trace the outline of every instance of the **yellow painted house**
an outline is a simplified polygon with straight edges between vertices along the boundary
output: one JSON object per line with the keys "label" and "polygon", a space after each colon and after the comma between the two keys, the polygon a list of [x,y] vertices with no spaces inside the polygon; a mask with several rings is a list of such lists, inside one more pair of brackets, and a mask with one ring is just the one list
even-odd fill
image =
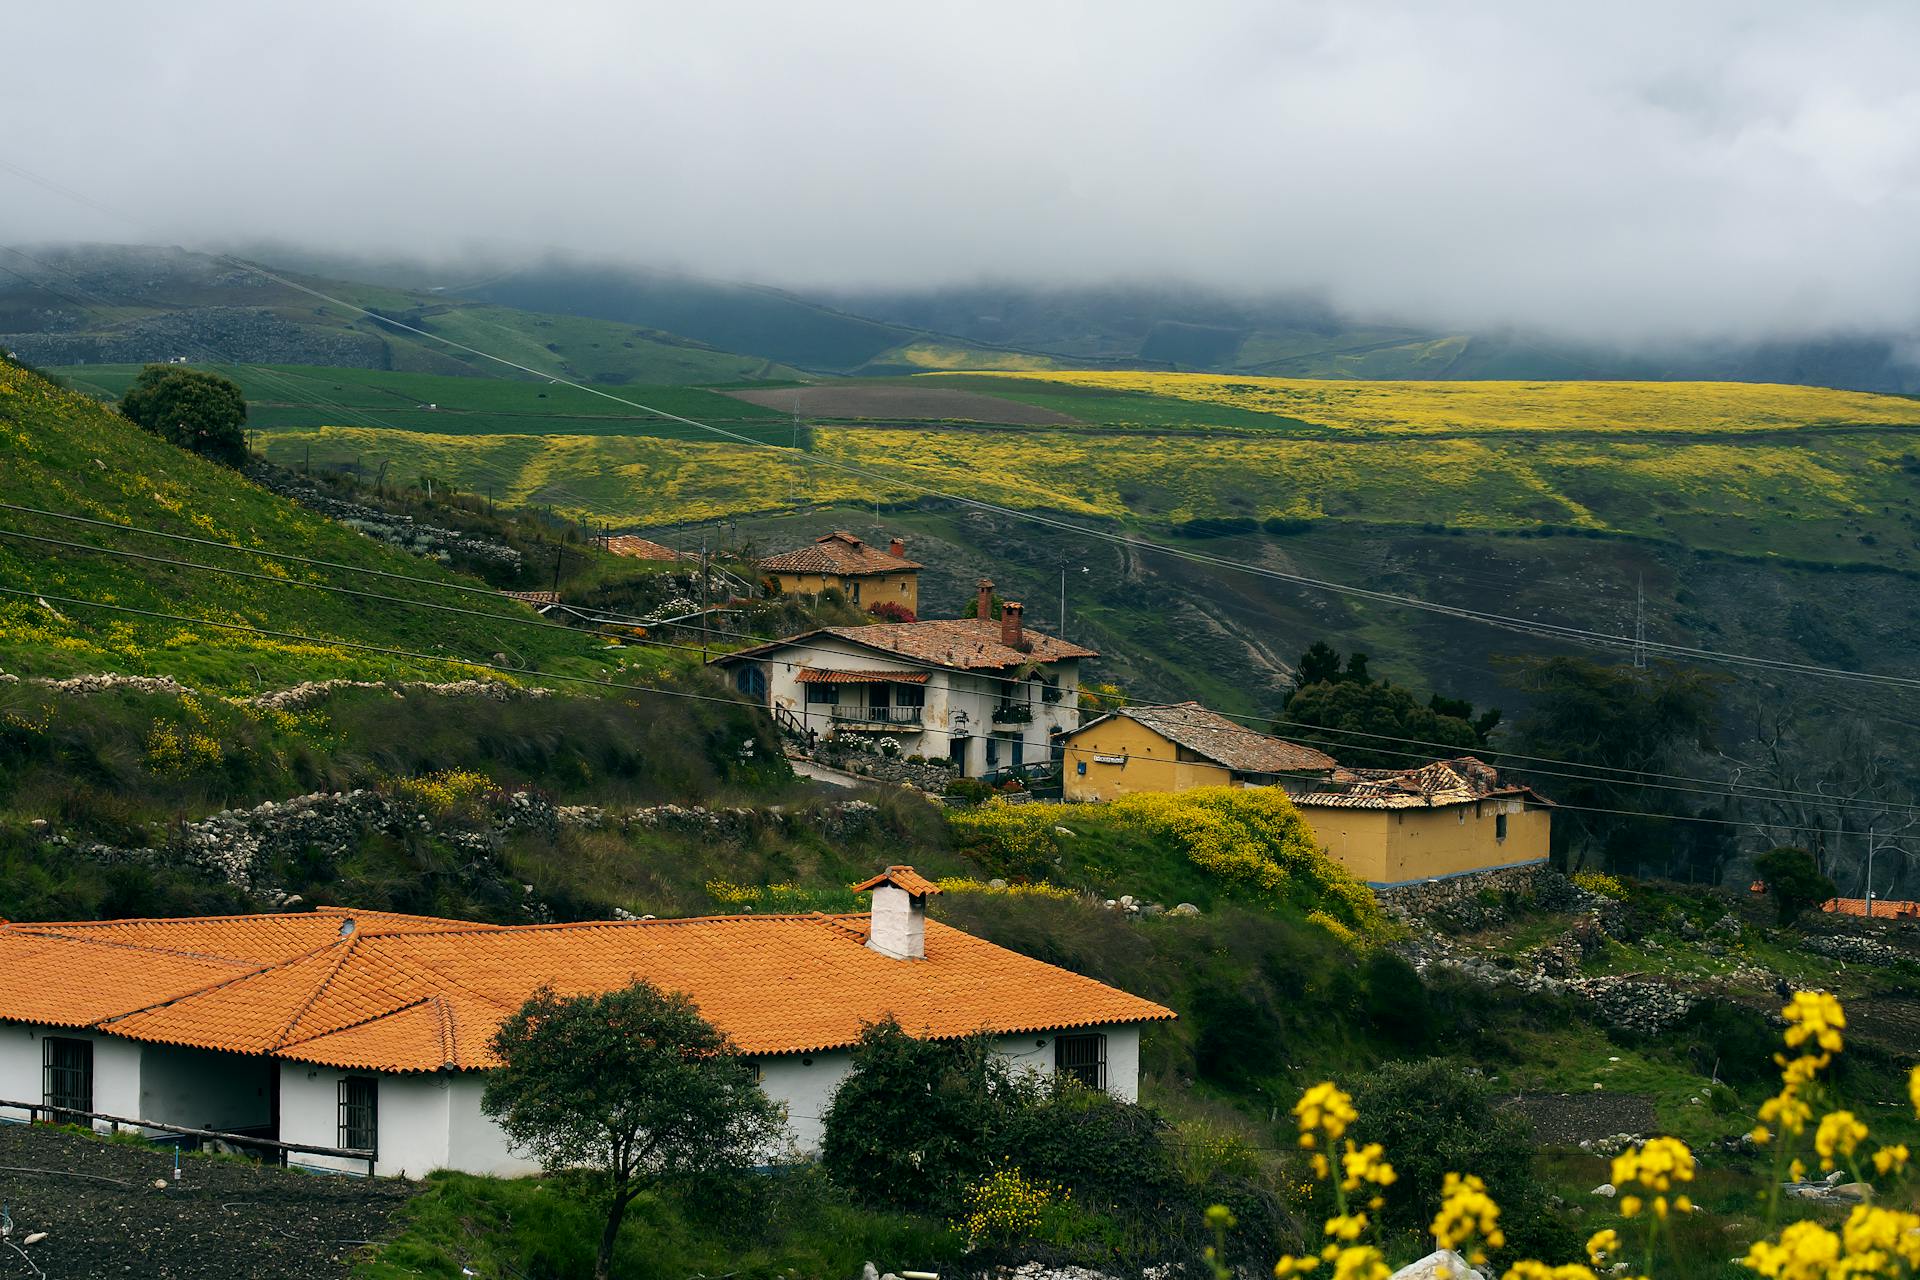
{"label": "yellow painted house", "polygon": [[764,559],[759,566],[783,594],[818,595],[830,588],[839,590],[850,602],[868,609],[883,602],[895,605],[918,617],[918,574],[923,566],[906,558],[904,542],[895,537],[884,553],[850,532],[838,531],[820,537],[810,546]]}
{"label": "yellow painted house", "polygon": [[1241,785],[1278,785],[1290,791],[1313,791],[1329,783],[1336,769],[1335,761],[1317,750],[1253,731],[1196,702],[1167,705],[1126,707],[1092,721],[1065,737],[1063,798],[1069,801],[1100,801],[1140,792],[1175,792],[1197,787]]}
{"label": "yellow painted house", "polygon": [[1552,803],[1525,785],[1503,783],[1495,769],[1470,756],[1401,771],[1366,770],[1340,771],[1334,788],[1291,797],[1334,861],[1372,886],[1383,887],[1544,862],[1550,849]]}

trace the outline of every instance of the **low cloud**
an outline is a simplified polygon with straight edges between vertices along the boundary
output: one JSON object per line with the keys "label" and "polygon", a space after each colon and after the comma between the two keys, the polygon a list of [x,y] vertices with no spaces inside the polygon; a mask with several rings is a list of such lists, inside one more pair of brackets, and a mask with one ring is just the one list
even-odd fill
{"label": "low cloud", "polygon": [[158,12],[108,3],[25,6],[9,15],[10,70],[0,85],[0,159],[131,215],[111,216],[0,169],[0,237],[215,244],[280,239],[332,250],[442,256],[566,253],[834,290],[930,285],[994,278],[1026,283],[1183,282],[1245,292],[1316,291],[1352,311],[1462,327],[1518,325],[1618,341],[1920,329],[1920,80],[1911,72],[1920,14],[1912,5],[1327,3],[902,5],[335,3],[295,6],[183,1]]}

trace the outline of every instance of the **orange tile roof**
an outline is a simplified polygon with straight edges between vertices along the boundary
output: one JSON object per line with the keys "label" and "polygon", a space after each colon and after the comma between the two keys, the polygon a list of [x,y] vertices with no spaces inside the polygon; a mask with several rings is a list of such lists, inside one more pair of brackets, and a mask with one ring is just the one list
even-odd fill
{"label": "orange tile roof", "polygon": [[927,684],[930,672],[855,670],[843,670],[803,667],[796,672],[795,677],[797,683],[850,684],[892,683]]}
{"label": "orange tile roof", "polygon": [[[1874,898],[1871,916],[1884,919],[1904,918],[1909,919],[1920,918],[1920,902]],[[1835,898],[1823,903],[1822,910],[1827,913],[1863,917],[1867,915],[1865,898]],[[1755,892],[1762,891],[1764,887],[1760,882],[1755,882]]]}
{"label": "orange tile roof", "polygon": [[925,567],[918,563],[877,549],[855,535],[844,530],[819,537],[812,546],[773,556],[760,562],[761,569],[768,572],[860,576],[918,570]]}
{"label": "orange tile roof", "polygon": [[[370,1070],[482,1069],[498,1065],[488,1045],[498,1023],[544,981],[566,994],[612,990],[638,976],[687,995],[748,1054],[792,1054],[846,1047],[868,1022],[892,1015],[914,1034],[949,1038],[982,1031],[1002,1034],[1167,1019],[1174,1015],[1161,1006],[930,921],[922,961],[893,960],[865,947],[867,916],[741,916],[540,926],[496,926],[336,909],[299,915],[41,925],[0,925],[0,1020],[98,1029],[130,1038]],[[180,943],[229,953],[201,954],[175,949]],[[339,927],[350,916],[357,927],[343,936]],[[282,954],[304,937],[306,950]]]}
{"label": "orange tile roof", "polygon": [[764,656],[790,646],[813,648],[805,642],[827,634],[881,653],[951,669],[968,670],[1002,670],[1030,662],[1053,662],[1067,658],[1098,658],[1098,652],[1027,628],[1023,633],[1027,648],[1017,649],[1001,643],[1002,629],[999,620],[956,619],[827,627],[731,653],[712,660],[717,665]]}
{"label": "orange tile roof", "polygon": [[940,893],[942,889],[935,883],[922,876],[910,865],[892,865],[882,873],[851,887],[853,892],[863,892],[885,884],[890,884],[917,896]]}

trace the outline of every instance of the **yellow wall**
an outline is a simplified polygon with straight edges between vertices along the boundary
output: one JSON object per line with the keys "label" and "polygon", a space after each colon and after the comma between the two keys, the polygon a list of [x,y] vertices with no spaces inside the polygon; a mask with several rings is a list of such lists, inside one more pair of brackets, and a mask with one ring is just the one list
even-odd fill
{"label": "yellow wall", "polygon": [[[1068,801],[1108,800],[1138,792],[1174,792],[1194,787],[1231,785],[1233,775],[1225,767],[1210,763],[1178,761],[1178,746],[1140,723],[1121,715],[1073,733],[1066,739],[1063,796]],[[1103,763],[1095,758],[1099,755],[1126,756],[1126,765]],[[1083,762],[1087,768],[1084,776],[1078,771]]]}
{"label": "yellow wall", "polygon": [[[917,614],[917,571],[904,571],[887,574],[861,575],[856,578],[860,586],[859,604],[864,608],[883,601],[895,603]],[[855,578],[844,575],[776,573],[773,576],[780,591],[786,594],[817,595],[829,588],[835,588],[852,600]]]}
{"label": "yellow wall", "polygon": [[[1422,809],[1379,810],[1302,806],[1300,811],[1334,860],[1361,879],[1374,884],[1396,884],[1541,860],[1549,856],[1551,812],[1543,808],[1527,809],[1517,798]],[[1496,838],[1496,816],[1503,808],[1508,816],[1505,840]]]}

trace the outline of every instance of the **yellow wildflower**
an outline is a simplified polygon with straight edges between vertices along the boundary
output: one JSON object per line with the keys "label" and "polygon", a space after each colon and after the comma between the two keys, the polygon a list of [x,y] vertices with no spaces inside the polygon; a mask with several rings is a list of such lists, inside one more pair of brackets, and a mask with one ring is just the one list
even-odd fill
{"label": "yellow wildflower", "polygon": [[1582,1264],[1568,1264],[1553,1266],[1534,1260],[1518,1261],[1504,1273],[1502,1280],[1599,1280],[1592,1269]]}
{"label": "yellow wildflower", "polygon": [[1623,1217],[1630,1219],[1637,1216],[1642,1206],[1642,1201],[1638,1196],[1627,1195],[1620,1198],[1620,1211]]}
{"label": "yellow wildflower", "polygon": [[1593,1234],[1586,1243],[1586,1251],[1590,1261],[1595,1266],[1603,1265],[1608,1258],[1619,1251],[1621,1244],[1618,1234],[1613,1228],[1607,1228]]}
{"label": "yellow wildflower", "polygon": [[1379,1250],[1372,1246],[1351,1245],[1346,1247],[1331,1244],[1322,1251],[1322,1258],[1332,1263],[1332,1280],[1388,1280],[1391,1272]]}
{"label": "yellow wildflower", "polygon": [[1835,1169],[1838,1158],[1849,1158],[1860,1142],[1868,1136],[1868,1129],[1850,1111],[1833,1111],[1822,1118],[1815,1135],[1815,1148],[1821,1159],[1821,1169],[1826,1170]]}
{"label": "yellow wildflower", "polygon": [[1348,1141],[1343,1159],[1345,1175],[1342,1186],[1345,1191],[1358,1190],[1364,1184],[1386,1187],[1397,1180],[1397,1174],[1384,1157],[1384,1148],[1379,1143],[1370,1143],[1358,1148],[1352,1141]]}
{"label": "yellow wildflower", "polygon": [[1289,1277],[1310,1271],[1317,1267],[1320,1260],[1316,1257],[1283,1257],[1275,1264],[1274,1273],[1276,1280],[1285,1280]]}
{"label": "yellow wildflower", "polygon": [[1780,1132],[1792,1136],[1801,1133],[1812,1114],[1812,1109],[1799,1095],[1794,1087],[1790,1086],[1763,1102],[1759,1110],[1760,1130],[1756,1130],[1756,1141],[1765,1141],[1757,1135],[1770,1124],[1776,1126]]}
{"label": "yellow wildflower", "polygon": [[1477,1265],[1486,1259],[1482,1246],[1500,1249],[1504,1244],[1504,1235],[1499,1226],[1500,1209],[1487,1193],[1484,1182],[1477,1177],[1448,1172],[1443,1182],[1441,1207],[1429,1228],[1439,1248],[1460,1250],[1465,1245],[1467,1259]]}
{"label": "yellow wildflower", "polygon": [[1690,1150],[1682,1141],[1668,1137],[1657,1137],[1626,1151],[1612,1161],[1613,1182],[1620,1186],[1636,1183],[1650,1191],[1667,1192],[1675,1182],[1691,1182],[1695,1176],[1696,1162]]}
{"label": "yellow wildflower", "polygon": [[1293,1109],[1301,1134],[1301,1146],[1313,1148],[1312,1138],[1315,1130],[1323,1131],[1329,1140],[1339,1140],[1357,1116],[1350,1096],[1331,1082],[1323,1082],[1308,1089]]}
{"label": "yellow wildflower", "polygon": [[1353,1213],[1340,1215],[1327,1219],[1324,1226],[1324,1233],[1333,1239],[1350,1242],[1357,1240],[1365,1231],[1368,1225],[1368,1219],[1366,1213]]}
{"label": "yellow wildflower", "polygon": [[1838,1235],[1815,1222],[1804,1221],[1792,1224],[1781,1232],[1777,1241],[1758,1240],[1750,1248],[1744,1262],[1747,1267],[1772,1280],[1822,1280],[1839,1273],[1842,1242]]}
{"label": "yellow wildflower", "polygon": [[1895,1269],[1884,1265],[1888,1259],[1899,1258],[1910,1269],[1920,1268],[1920,1215],[1860,1204],[1853,1209],[1842,1229],[1844,1242],[1850,1261],[1878,1261],[1881,1265],[1877,1269],[1891,1273]]}
{"label": "yellow wildflower", "polygon": [[1903,1144],[1896,1144],[1891,1146],[1884,1146],[1875,1152],[1872,1158],[1873,1164],[1877,1172],[1883,1176],[1901,1172],[1909,1161],[1909,1149]]}
{"label": "yellow wildflower", "polygon": [[1812,1040],[1825,1055],[1840,1052],[1843,1046],[1842,1032],[1846,1024],[1844,1012],[1839,1002],[1829,992],[1795,992],[1782,1013],[1788,1023],[1784,1038],[1789,1048],[1798,1048]]}
{"label": "yellow wildflower", "polygon": [[1911,1071],[1909,1077],[1909,1096],[1917,1115],[1920,1115],[1920,1065],[1916,1065]]}

